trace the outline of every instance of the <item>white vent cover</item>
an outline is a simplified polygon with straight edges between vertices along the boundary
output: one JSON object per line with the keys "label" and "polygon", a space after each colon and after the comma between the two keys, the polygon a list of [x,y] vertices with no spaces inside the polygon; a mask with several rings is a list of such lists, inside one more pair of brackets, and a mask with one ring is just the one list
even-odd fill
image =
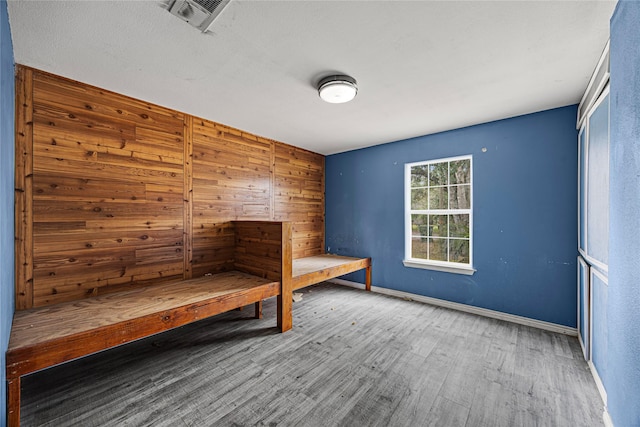
{"label": "white vent cover", "polygon": [[169,12],[204,32],[208,30],[214,20],[231,0],[174,0],[168,8]]}

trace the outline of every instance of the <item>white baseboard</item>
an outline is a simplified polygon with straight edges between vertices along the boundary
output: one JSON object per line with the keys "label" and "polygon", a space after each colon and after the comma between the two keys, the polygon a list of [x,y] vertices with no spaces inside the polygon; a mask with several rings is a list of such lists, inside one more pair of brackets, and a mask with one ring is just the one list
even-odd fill
{"label": "white baseboard", "polygon": [[605,407],[603,414],[603,419],[605,427],[614,427],[614,425],[608,411],[607,407]]}
{"label": "white baseboard", "polygon": [[[374,292],[420,302],[452,309],[491,318],[497,319],[563,334],[573,336],[577,336],[577,329],[557,324],[524,317],[483,308],[448,301],[390,289],[376,286],[372,286],[371,290]],[[355,282],[339,279],[332,279],[328,282],[360,289],[365,289],[365,285]]]}
{"label": "white baseboard", "polygon": [[[608,417],[608,412],[606,408],[608,403],[608,400],[606,390],[600,377],[595,366],[591,360],[587,362],[592,374],[603,402],[605,406],[605,412]],[[604,413],[603,416],[604,418]]]}

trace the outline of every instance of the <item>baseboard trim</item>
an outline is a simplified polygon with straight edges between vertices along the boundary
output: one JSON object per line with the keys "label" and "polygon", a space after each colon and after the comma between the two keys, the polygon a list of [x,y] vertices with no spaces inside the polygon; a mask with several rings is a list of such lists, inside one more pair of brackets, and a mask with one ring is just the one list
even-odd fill
{"label": "baseboard trim", "polygon": [[614,427],[614,425],[611,418],[607,408],[606,406],[603,412],[603,419],[605,427]]}
{"label": "baseboard trim", "polygon": [[[497,319],[563,334],[577,337],[577,329],[552,323],[487,309],[425,296],[395,290],[376,286],[372,286],[371,291],[378,293],[397,297],[461,311],[491,318]],[[342,279],[332,279],[328,282],[359,289],[365,289],[365,285],[363,284]]]}
{"label": "baseboard trim", "polygon": [[[607,393],[602,381],[593,362],[591,360],[587,362],[595,382],[605,407],[605,413],[608,415],[607,407],[608,401]],[[603,415],[604,418],[604,412]]]}

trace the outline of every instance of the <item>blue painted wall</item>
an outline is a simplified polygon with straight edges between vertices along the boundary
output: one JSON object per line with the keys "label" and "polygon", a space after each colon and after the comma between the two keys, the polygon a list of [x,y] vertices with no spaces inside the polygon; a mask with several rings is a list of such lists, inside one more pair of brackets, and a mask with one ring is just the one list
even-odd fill
{"label": "blue painted wall", "polygon": [[14,217],[13,209],[14,203],[14,171],[14,63],[13,52],[6,1],[0,0],[0,249],[1,253],[0,260],[0,378],[0,425],[4,425],[6,421],[5,353],[7,348],[14,307]]}
{"label": "blue painted wall", "polygon": [[605,385],[608,395],[608,409],[615,426],[640,426],[640,116],[640,7],[640,2],[620,0],[617,5],[611,24],[611,136],[610,159],[610,232],[608,316],[608,373]]}
{"label": "blue painted wall", "polygon": [[[456,130],[333,155],[326,158],[326,248],[329,252],[347,255],[373,257],[373,285],[495,310],[572,327],[576,326],[577,153],[576,106],[561,108]],[[404,267],[404,163],[473,154],[474,216],[474,266],[478,272],[469,276]],[[350,275],[349,280],[363,282],[363,275]]]}

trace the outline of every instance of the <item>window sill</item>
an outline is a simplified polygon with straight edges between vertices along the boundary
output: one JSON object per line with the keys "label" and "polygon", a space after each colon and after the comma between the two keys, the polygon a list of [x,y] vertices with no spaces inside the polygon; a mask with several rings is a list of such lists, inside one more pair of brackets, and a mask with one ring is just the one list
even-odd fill
{"label": "window sill", "polygon": [[405,267],[424,269],[458,274],[469,275],[473,275],[476,270],[471,267],[462,267],[447,265],[414,261],[410,260],[402,260]]}

